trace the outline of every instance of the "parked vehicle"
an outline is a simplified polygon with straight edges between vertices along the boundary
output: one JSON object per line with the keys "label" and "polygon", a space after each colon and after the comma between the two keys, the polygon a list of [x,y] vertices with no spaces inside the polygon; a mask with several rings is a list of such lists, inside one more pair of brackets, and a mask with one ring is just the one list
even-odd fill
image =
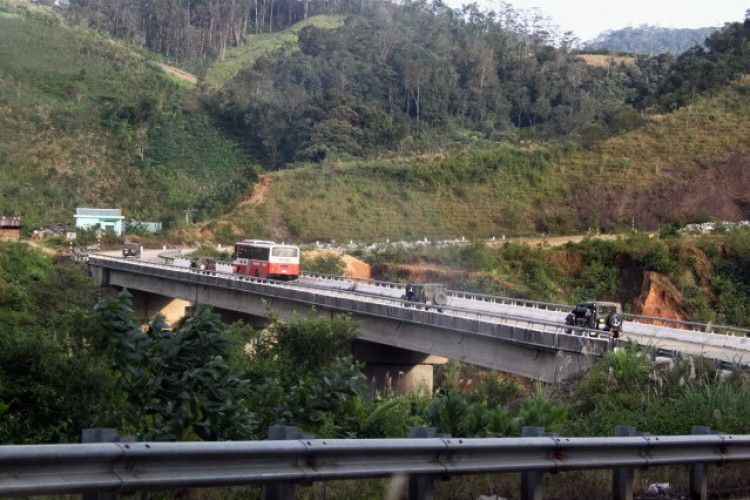
{"label": "parked vehicle", "polygon": [[[608,332],[614,338],[619,338],[623,322],[623,316],[621,304],[613,302],[606,302],[586,301],[578,304],[573,311],[566,316],[565,324],[568,325]],[[566,333],[572,333],[573,329],[567,329]]]}
{"label": "parked vehicle", "polygon": [[139,259],[141,256],[141,250],[142,248],[140,244],[136,243],[126,243],[123,245],[122,254],[124,258],[132,257]]}
{"label": "parked vehicle", "polygon": [[271,241],[255,240],[245,240],[235,244],[235,250],[232,263],[235,274],[282,280],[294,280],[298,278],[300,273],[300,251],[298,246],[279,244]]}

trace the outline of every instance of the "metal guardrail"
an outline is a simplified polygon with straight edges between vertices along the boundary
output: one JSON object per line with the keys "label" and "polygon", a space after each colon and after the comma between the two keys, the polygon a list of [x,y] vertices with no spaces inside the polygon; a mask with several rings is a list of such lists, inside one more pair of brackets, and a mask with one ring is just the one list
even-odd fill
{"label": "metal guardrail", "polygon": [[[124,270],[131,272],[191,282],[191,279],[183,279],[184,276],[206,276],[214,279],[209,283],[194,283],[207,284],[214,287],[236,290],[232,283],[245,283],[262,285],[280,289],[308,291],[328,297],[341,298],[362,302],[393,306],[401,310],[409,310],[435,312],[448,316],[510,326],[522,326],[528,329],[568,337],[567,330],[574,332],[579,336],[592,337],[596,340],[603,332],[598,330],[561,324],[554,322],[493,312],[480,311],[450,306],[439,306],[403,300],[399,298],[328,288],[324,286],[228,274],[207,270],[201,270],[170,265],[130,260],[118,257],[99,255],[91,255],[88,264],[98,265],[97,261],[105,261],[111,263],[107,267]],[[423,322],[415,318],[398,316],[389,318],[441,328],[440,322]],[[289,298],[298,302],[303,302],[315,306],[337,309],[336,305],[326,302],[311,302],[296,298]],[[542,349],[567,350],[563,347],[524,342],[522,344]],[[144,269],[162,270],[176,272],[171,276],[158,273],[144,272]],[[360,308],[343,311],[359,314],[371,314]],[[251,292],[263,294],[263,290],[258,289]],[[276,297],[274,293],[264,293],[269,296]],[[501,341],[510,340],[498,337]]]}
{"label": "metal guardrail", "polygon": [[405,475],[432,478],[468,474],[509,473],[551,473],[563,471],[647,467],[670,465],[691,465],[695,467],[750,461],[750,436],[709,435],[591,438],[542,437],[475,439],[447,438],[347,440],[305,439],[285,441],[229,442],[153,442],[62,445],[0,446],[0,497],[87,493],[91,492],[124,494],[153,489],[215,487],[377,478]]}

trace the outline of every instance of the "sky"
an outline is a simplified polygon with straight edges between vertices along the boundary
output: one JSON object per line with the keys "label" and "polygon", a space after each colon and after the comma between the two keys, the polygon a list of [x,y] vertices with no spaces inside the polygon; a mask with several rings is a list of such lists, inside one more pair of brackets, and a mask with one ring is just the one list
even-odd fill
{"label": "sky", "polygon": [[[686,28],[694,28],[714,26],[723,26],[725,22],[743,21],[746,9],[750,8],[748,0],[508,0],[515,7],[521,9],[540,8],[545,16],[552,17],[555,23],[560,26],[562,31],[572,31],[583,41],[588,41],[603,31],[623,28],[630,25],[636,26],[644,23],[663,27]],[[480,0],[480,4],[489,9],[496,9],[500,0]],[[447,2],[454,7],[470,2],[466,0],[451,0]]]}

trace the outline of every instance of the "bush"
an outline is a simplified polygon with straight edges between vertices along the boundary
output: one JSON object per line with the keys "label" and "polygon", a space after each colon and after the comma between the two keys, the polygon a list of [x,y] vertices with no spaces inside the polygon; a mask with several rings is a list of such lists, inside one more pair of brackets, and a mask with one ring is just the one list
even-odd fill
{"label": "bush", "polygon": [[345,276],[347,271],[346,265],[343,260],[340,254],[333,252],[326,252],[313,258],[306,257],[303,253],[300,263],[301,269],[308,272],[333,275],[341,276]]}

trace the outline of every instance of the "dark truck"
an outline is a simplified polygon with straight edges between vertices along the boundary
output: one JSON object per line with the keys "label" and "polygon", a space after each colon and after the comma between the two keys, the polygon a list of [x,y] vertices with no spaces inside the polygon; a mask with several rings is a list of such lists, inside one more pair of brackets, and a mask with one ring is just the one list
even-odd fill
{"label": "dark truck", "polygon": [[[568,325],[609,332],[612,338],[619,338],[623,322],[623,317],[621,305],[619,303],[609,302],[586,301],[578,304],[567,316],[564,323]],[[567,329],[566,333],[573,333],[573,329]]]}
{"label": "dark truck", "polygon": [[122,250],[122,254],[124,258],[133,257],[139,259],[141,256],[141,245],[137,243],[124,243]]}
{"label": "dark truck", "polygon": [[400,298],[403,300],[427,304],[432,304],[438,306],[443,306],[447,304],[448,298],[445,289],[445,285],[441,284],[412,284],[406,286],[405,294]]}

